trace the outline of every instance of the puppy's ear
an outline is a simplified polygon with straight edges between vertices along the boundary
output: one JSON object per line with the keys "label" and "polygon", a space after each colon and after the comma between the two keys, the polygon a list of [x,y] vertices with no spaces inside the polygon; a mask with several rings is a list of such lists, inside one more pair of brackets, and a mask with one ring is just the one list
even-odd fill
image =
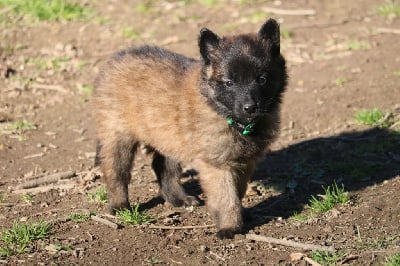
{"label": "puppy's ear", "polygon": [[279,55],[280,53],[280,30],[279,25],[276,20],[272,19],[269,19],[264,23],[259,31],[257,36],[259,40],[267,43],[271,50],[271,54],[274,55]]}
{"label": "puppy's ear", "polygon": [[212,59],[216,57],[220,44],[221,40],[217,35],[210,30],[206,28],[204,28],[200,30],[199,43],[200,53],[205,64],[208,65],[211,63]]}

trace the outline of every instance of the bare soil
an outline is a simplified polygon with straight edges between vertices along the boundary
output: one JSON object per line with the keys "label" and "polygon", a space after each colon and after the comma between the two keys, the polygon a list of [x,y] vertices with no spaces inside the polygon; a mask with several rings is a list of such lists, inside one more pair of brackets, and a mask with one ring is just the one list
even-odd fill
{"label": "bare soil", "polygon": [[[141,226],[125,225],[116,230],[93,220],[78,223],[65,218],[77,212],[105,214],[108,206],[88,200],[88,194],[102,185],[101,180],[93,167],[95,135],[90,103],[90,90],[99,67],[111,53],[125,47],[143,44],[155,44],[198,59],[197,36],[201,27],[207,27],[222,35],[257,31],[267,17],[273,17],[281,21],[281,28],[289,32],[291,36],[282,38],[282,51],[288,62],[290,81],[283,103],[281,136],[273,145],[270,152],[260,162],[243,203],[252,218],[246,224],[245,233],[254,233],[275,238],[336,247],[339,264],[362,265],[382,265],[387,257],[400,252],[400,145],[399,128],[370,127],[357,124],[353,116],[357,110],[377,108],[397,116],[400,111],[400,34],[382,32],[381,28],[400,29],[400,19],[382,17],[374,11],[383,1],[306,0],[274,2],[266,1],[220,1],[211,5],[181,1],[156,1],[146,10],[137,8],[140,1],[81,1],[95,10],[93,17],[85,21],[32,23],[23,17],[0,28],[0,124],[2,131],[0,138],[0,231],[10,228],[15,221],[42,219],[53,223],[51,234],[47,239],[36,241],[31,252],[1,258],[1,264],[44,265],[153,265],[308,265],[304,259],[293,260],[290,255],[299,251],[310,258],[311,252],[292,247],[249,240],[240,234],[231,240],[217,240],[214,227],[183,229],[178,227],[209,225],[212,221],[204,205],[192,209],[174,208],[163,203],[158,196],[158,188],[145,155],[141,153],[136,163],[130,188],[131,202],[138,203],[154,217],[156,226],[175,226],[179,230],[153,229],[146,225]],[[296,221],[294,213],[309,214],[307,205],[311,197],[321,194],[334,180],[351,193],[350,202],[306,221]],[[36,190],[18,190],[21,185],[40,176],[72,170],[77,175],[54,185],[52,189],[42,185]],[[315,15],[281,15],[264,12],[266,7],[294,10],[315,9]],[[8,130],[10,123],[22,120],[34,123],[36,129],[17,132]],[[182,179],[187,187],[204,199],[193,175]],[[33,197],[29,204],[20,197],[26,192]],[[133,30],[134,34],[121,34],[128,27]],[[69,246],[66,250],[53,249],[57,245]]]}

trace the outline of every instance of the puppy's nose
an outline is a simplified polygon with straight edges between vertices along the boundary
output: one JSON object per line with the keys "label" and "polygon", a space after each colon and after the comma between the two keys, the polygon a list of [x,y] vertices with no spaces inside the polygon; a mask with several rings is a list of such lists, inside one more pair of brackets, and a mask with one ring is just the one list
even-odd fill
{"label": "puppy's nose", "polygon": [[244,104],[243,107],[243,109],[246,113],[251,114],[255,113],[257,109],[257,108],[256,104],[250,103],[246,104]]}

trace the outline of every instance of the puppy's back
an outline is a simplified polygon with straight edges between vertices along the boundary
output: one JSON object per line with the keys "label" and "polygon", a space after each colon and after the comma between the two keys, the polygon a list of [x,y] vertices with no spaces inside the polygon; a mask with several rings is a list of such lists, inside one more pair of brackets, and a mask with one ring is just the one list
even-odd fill
{"label": "puppy's back", "polygon": [[[212,147],[227,145],[216,145],[215,141],[226,143],[231,142],[231,137],[226,135],[227,127],[225,120],[213,111],[199,91],[199,80],[201,64],[197,61],[156,47],[146,46],[136,49],[125,50],[115,54],[106,64],[96,82],[96,87],[93,100],[100,139],[107,140],[112,132],[128,133],[139,141],[154,147],[161,152],[185,161],[195,154],[200,157],[208,157],[215,158],[227,153]],[[182,147],[192,147],[186,150]],[[218,141],[215,136],[220,136]]]}

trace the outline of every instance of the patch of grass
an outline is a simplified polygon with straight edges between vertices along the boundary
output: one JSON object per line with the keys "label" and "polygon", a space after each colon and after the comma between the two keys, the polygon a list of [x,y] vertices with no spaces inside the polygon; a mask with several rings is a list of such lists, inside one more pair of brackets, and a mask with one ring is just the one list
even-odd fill
{"label": "patch of grass", "polygon": [[152,3],[152,1],[142,1],[142,2],[135,6],[135,8],[134,8],[136,12],[141,14],[145,14],[153,12]]}
{"label": "patch of grass", "polygon": [[393,74],[393,76],[398,77],[400,77],[400,71],[395,71],[391,74]]}
{"label": "patch of grass", "polygon": [[349,201],[349,196],[347,192],[345,192],[343,184],[340,188],[339,188],[335,181],[331,189],[330,185],[326,188],[322,188],[324,189],[324,194],[321,199],[319,199],[314,196],[310,199],[309,206],[312,211],[315,212],[321,213],[326,212],[332,209],[335,205],[339,204],[343,204]]}
{"label": "patch of grass", "polygon": [[376,8],[377,13],[382,16],[386,18],[393,17],[400,17],[400,2],[396,0],[386,0],[385,3],[382,4]]}
{"label": "patch of grass", "polygon": [[13,132],[20,135],[29,130],[34,130],[37,128],[35,124],[32,123],[25,120],[18,120],[8,124],[5,129]]}
{"label": "patch of grass", "polygon": [[385,266],[399,266],[400,264],[400,253],[398,253],[394,255],[387,258],[386,257],[386,261],[384,265]]}
{"label": "patch of grass", "polygon": [[94,87],[90,85],[87,85],[79,87],[79,92],[83,94],[86,94],[91,95],[93,93]]}
{"label": "patch of grass", "polygon": [[218,4],[218,0],[199,0],[197,1],[203,5],[210,6],[214,6]]}
{"label": "patch of grass", "polygon": [[141,212],[139,210],[139,204],[136,204],[136,206],[130,210],[129,209],[117,210],[116,215],[118,220],[124,223],[137,225],[149,223],[150,223],[156,220],[151,216],[152,215],[146,213],[145,211]]}
{"label": "patch of grass", "polygon": [[291,218],[290,219],[297,222],[302,222],[307,221],[310,217],[308,215],[299,213],[298,211],[294,211]]}
{"label": "patch of grass", "polygon": [[292,32],[291,31],[287,29],[281,28],[280,31],[280,35],[282,38],[287,39],[291,38],[292,34]]}
{"label": "patch of grass", "polygon": [[25,15],[40,21],[71,20],[83,19],[89,16],[93,11],[89,8],[81,5],[75,2],[76,1],[62,0],[0,0],[0,8],[11,8],[14,13],[18,15]]}
{"label": "patch of grass", "polygon": [[326,251],[320,251],[316,250],[318,251],[313,251],[310,256],[313,260],[323,265],[333,266],[338,264],[337,263],[337,262],[347,255],[344,254],[334,253]]}
{"label": "patch of grass", "polygon": [[371,110],[367,110],[365,109],[357,111],[355,115],[356,122],[360,124],[372,126],[378,126],[383,118],[384,118],[384,115],[382,111],[377,108],[375,108]]}
{"label": "patch of grass", "polygon": [[88,221],[90,218],[91,214],[75,213],[71,213],[68,217],[74,222],[81,222]]}
{"label": "patch of grass", "polygon": [[146,259],[145,262],[151,265],[161,264],[165,263],[163,261],[155,257],[150,257]]}
{"label": "patch of grass", "polygon": [[21,200],[28,204],[31,204],[32,202],[32,196],[29,194],[25,194],[21,196]]}
{"label": "patch of grass", "polygon": [[347,49],[355,51],[360,50],[369,49],[371,46],[369,42],[362,40],[350,40],[345,44],[347,48]]}
{"label": "patch of grass", "polygon": [[72,60],[71,59],[70,57],[59,57],[55,58],[51,58],[49,59],[43,58],[30,58],[26,60],[26,63],[29,64],[33,65],[36,69],[37,68],[41,70],[58,69],[59,69],[66,63]]}
{"label": "patch of grass", "polygon": [[5,194],[7,193],[0,193],[0,203],[4,202],[5,199],[7,195]]}
{"label": "patch of grass", "polygon": [[137,40],[139,40],[141,37],[140,33],[131,27],[127,26],[128,27],[124,27],[121,29],[121,33],[124,38],[133,38]]}
{"label": "patch of grass", "polygon": [[0,247],[0,255],[6,257],[15,254],[19,254],[28,251],[32,248],[32,243],[34,240],[46,238],[50,232],[51,226],[49,223],[42,221],[38,221],[40,222],[24,223],[15,222],[11,229],[2,232],[1,239],[2,244]]}
{"label": "patch of grass", "polygon": [[250,15],[249,20],[250,22],[255,24],[266,20],[267,14],[265,12],[261,11],[256,11],[254,12]]}
{"label": "patch of grass", "polygon": [[339,77],[334,80],[334,84],[337,86],[343,86],[348,80],[346,78],[342,77]]}
{"label": "patch of grass", "polygon": [[107,192],[105,187],[100,187],[100,188],[93,192],[88,195],[89,199],[92,201],[99,203],[107,203],[108,201]]}

